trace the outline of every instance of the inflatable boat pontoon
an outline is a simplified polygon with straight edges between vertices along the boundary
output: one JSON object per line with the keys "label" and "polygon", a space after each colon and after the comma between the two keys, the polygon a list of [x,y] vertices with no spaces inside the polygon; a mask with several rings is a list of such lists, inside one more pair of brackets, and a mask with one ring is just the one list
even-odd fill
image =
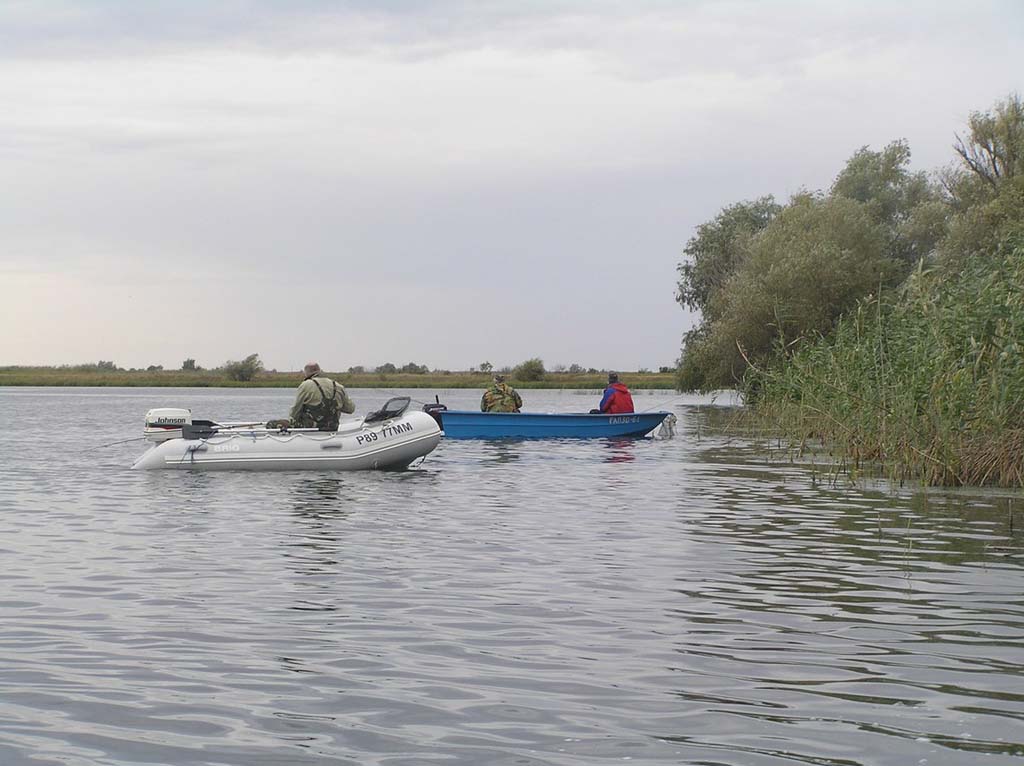
{"label": "inflatable boat pontoon", "polygon": [[403,468],[432,451],[442,438],[436,419],[424,412],[407,410],[409,398],[401,397],[387,401],[382,409],[364,417],[342,422],[336,432],[325,432],[314,429],[268,429],[260,423],[221,423],[192,419],[190,409],[154,408],[147,413],[144,436],[155,444],[134,462],[132,469],[269,470],[355,470]]}

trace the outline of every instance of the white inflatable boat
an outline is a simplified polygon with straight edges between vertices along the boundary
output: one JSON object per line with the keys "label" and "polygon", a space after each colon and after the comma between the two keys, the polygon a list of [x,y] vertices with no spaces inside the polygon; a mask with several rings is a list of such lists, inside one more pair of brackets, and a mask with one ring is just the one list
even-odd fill
{"label": "white inflatable boat", "polygon": [[144,437],[154,445],[134,462],[132,469],[269,470],[355,470],[403,468],[432,451],[442,438],[436,419],[423,411],[407,411],[408,397],[389,400],[382,409],[363,417],[342,422],[336,432],[325,432],[314,429],[267,429],[263,424],[243,423],[221,423],[192,419],[190,409],[154,408],[146,414]]}

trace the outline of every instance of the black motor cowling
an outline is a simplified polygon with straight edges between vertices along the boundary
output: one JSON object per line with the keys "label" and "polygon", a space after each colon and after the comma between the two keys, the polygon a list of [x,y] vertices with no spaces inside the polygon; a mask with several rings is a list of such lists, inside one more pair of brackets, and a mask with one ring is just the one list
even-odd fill
{"label": "black motor cowling", "polygon": [[436,401],[435,403],[428,403],[423,406],[423,411],[432,416],[441,428],[443,429],[442,417],[441,413],[447,411],[448,407]]}
{"label": "black motor cowling", "polygon": [[218,424],[207,420],[195,420],[190,424],[186,424],[182,426],[182,438],[186,440],[197,440],[210,438],[218,433]]}

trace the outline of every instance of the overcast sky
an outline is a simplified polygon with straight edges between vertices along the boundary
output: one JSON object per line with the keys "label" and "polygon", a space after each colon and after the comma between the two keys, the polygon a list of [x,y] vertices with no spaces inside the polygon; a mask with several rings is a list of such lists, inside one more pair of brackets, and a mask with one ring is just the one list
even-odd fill
{"label": "overcast sky", "polygon": [[936,169],[953,161],[951,145],[969,115],[1024,87],[1024,4],[1018,0],[771,2],[501,0],[356,2],[223,0],[140,2],[0,0],[0,366],[113,361],[123,367],[178,366],[188,357],[207,367],[258,352],[267,367],[293,371],[312,358],[331,370],[413,361],[434,368],[465,369],[488,360],[500,368],[538,355],[547,363],[630,370],[673,364],[692,318],[674,300],[677,264],[694,227],[734,202],[773,193],[780,202],[801,189],[824,189],[857,148],[908,139],[915,169]]}

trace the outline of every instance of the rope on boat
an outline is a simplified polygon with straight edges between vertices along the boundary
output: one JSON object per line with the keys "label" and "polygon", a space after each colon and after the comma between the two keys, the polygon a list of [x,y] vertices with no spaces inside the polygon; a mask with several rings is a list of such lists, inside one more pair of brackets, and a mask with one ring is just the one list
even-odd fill
{"label": "rope on boat", "polygon": [[[272,439],[281,443],[288,443],[296,438],[301,437],[317,442],[328,441],[338,436],[338,432],[319,432],[315,433],[305,432],[298,433],[290,431],[269,432],[245,431],[221,431],[199,440],[203,444],[219,437],[223,438],[244,437],[255,439]],[[320,433],[325,434],[320,437]]]}

